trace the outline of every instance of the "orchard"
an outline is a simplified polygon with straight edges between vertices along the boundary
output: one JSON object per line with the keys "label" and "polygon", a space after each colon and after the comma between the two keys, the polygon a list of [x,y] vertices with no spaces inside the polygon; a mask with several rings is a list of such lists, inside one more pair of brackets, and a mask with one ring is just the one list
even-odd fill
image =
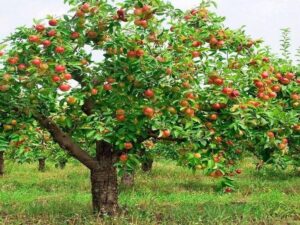
{"label": "orchard", "polygon": [[[104,0],[96,1],[65,0],[72,8],[70,12],[60,17],[48,17],[35,23],[30,27],[21,27],[3,41],[0,62],[0,173],[4,173],[2,154],[9,160],[31,163],[47,159],[64,164],[71,158],[77,160],[90,171],[91,192],[93,209],[97,216],[116,216],[122,209],[118,202],[118,176],[133,176],[140,166],[150,171],[153,160],[158,156],[173,160],[197,173],[203,172],[207,176],[220,179],[221,185],[219,191],[224,194],[233,192],[238,188],[232,180],[244,172],[238,164],[247,157],[254,158],[258,169],[267,164],[284,169],[289,166],[297,168],[300,164],[300,71],[291,61],[272,54],[262,41],[252,39],[241,29],[235,31],[223,25],[224,18],[209,10],[214,2],[204,1],[196,8],[184,12],[161,0],[126,0],[116,6]],[[94,54],[102,55],[95,60]]]}

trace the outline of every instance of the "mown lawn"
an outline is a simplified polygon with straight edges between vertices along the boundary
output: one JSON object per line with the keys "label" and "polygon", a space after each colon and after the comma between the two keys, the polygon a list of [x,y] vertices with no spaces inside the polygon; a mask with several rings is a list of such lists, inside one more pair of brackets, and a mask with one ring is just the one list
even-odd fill
{"label": "mown lawn", "polygon": [[38,172],[35,165],[20,165],[9,162],[6,168],[6,175],[0,179],[0,224],[10,225],[19,224],[26,225],[35,224],[52,225],[79,224],[135,224],[140,225],[155,224],[180,224],[184,225],[193,224],[292,224],[300,224],[300,175],[292,171],[277,171],[270,169],[265,169],[259,172],[255,171],[251,163],[245,162],[242,167],[244,171],[237,180],[238,190],[231,194],[221,194],[214,191],[218,180],[202,176],[200,172],[194,175],[191,171],[177,166],[172,163],[164,161],[155,162],[153,171],[148,174],[137,172],[135,187],[128,189],[120,187],[120,204],[124,211],[118,218],[112,219],[96,220],[91,213],[91,202],[89,178],[89,172],[78,164],[68,164],[64,170],[57,169],[48,164],[47,171],[43,173]]}

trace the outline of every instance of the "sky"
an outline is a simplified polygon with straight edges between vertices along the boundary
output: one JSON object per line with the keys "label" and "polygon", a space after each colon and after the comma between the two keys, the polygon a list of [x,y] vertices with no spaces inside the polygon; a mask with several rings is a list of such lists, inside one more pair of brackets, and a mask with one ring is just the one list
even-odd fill
{"label": "sky", "polygon": [[[280,50],[281,28],[291,28],[291,41],[292,45],[291,50],[294,55],[297,48],[300,47],[300,15],[299,11],[300,7],[300,0],[216,0],[218,7],[216,11],[218,14],[226,17],[225,25],[233,29],[238,28],[244,25],[248,35],[251,35],[254,39],[259,38],[263,38],[267,45],[271,46],[273,52],[278,53]],[[33,18],[42,18],[46,15],[55,15],[59,16],[68,10],[67,6],[63,4],[63,0],[10,0],[6,2],[5,6],[0,7],[0,40],[15,30],[14,29],[21,25],[31,25]],[[182,9],[189,9],[199,4],[200,0],[168,0],[175,6]]]}

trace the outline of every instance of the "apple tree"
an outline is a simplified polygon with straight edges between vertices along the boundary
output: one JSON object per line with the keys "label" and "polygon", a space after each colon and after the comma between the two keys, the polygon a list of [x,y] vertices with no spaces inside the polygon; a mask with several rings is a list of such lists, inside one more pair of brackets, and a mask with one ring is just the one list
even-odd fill
{"label": "apple tree", "polygon": [[208,10],[211,1],[203,1],[198,8],[185,12],[175,9],[172,5],[161,0],[127,0],[115,6],[104,0],[94,1],[65,0],[73,6],[70,13],[59,18],[49,17],[45,20],[35,21],[34,27],[21,27],[6,39],[7,45],[6,52],[2,57],[2,65],[0,81],[0,104],[5,113],[13,115],[25,124],[30,124],[34,120],[51,135],[52,139],[65,151],[84,165],[91,171],[91,190],[94,211],[101,215],[107,214],[114,215],[118,211],[117,174],[116,168],[133,171],[151,140],[173,142],[180,150],[179,162],[193,169],[201,167],[213,177],[222,177],[229,174],[241,154],[238,143],[243,143],[242,147],[246,149],[245,144],[247,125],[242,121],[248,118],[248,107],[255,113],[252,105],[262,104],[262,110],[268,110],[267,103],[261,103],[254,93],[253,79],[270,66],[268,61],[269,53],[260,44],[259,40],[252,40],[241,30],[234,31],[223,26],[223,18]]}

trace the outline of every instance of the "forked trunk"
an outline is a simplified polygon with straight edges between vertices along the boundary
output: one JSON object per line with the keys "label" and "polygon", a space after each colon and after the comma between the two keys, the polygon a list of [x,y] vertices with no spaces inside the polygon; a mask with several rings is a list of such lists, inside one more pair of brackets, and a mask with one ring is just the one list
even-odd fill
{"label": "forked trunk", "polygon": [[142,169],[144,172],[148,172],[152,170],[153,160],[151,159],[148,160],[142,163]]}
{"label": "forked trunk", "polygon": [[122,177],[121,180],[121,184],[126,187],[132,187],[134,184],[134,173],[125,172]]}
{"label": "forked trunk", "polygon": [[117,173],[116,169],[114,165],[117,161],[118,157],[117,153],[113,150],[111,145],[102,141],[98,141],[96,149],[96,157],[100,167],[96,170],[91,170],[91,178],[92,194],[93,208],[94,212],[100,216],[107,215],[111,216],[116,214],[118,210],[118,192],[117,177]]}
{"label": "forked trunk", "polygon": [[4,172],[4,152],[2,151],[0,151],[0,176],[3,176]]}
{"label": "forked trunk", "polygon": [[45,160],[47,160],[43,158],[38,160],[39,164],[38,165],[38,169],[40,172],[44,172],[45,170]]}

